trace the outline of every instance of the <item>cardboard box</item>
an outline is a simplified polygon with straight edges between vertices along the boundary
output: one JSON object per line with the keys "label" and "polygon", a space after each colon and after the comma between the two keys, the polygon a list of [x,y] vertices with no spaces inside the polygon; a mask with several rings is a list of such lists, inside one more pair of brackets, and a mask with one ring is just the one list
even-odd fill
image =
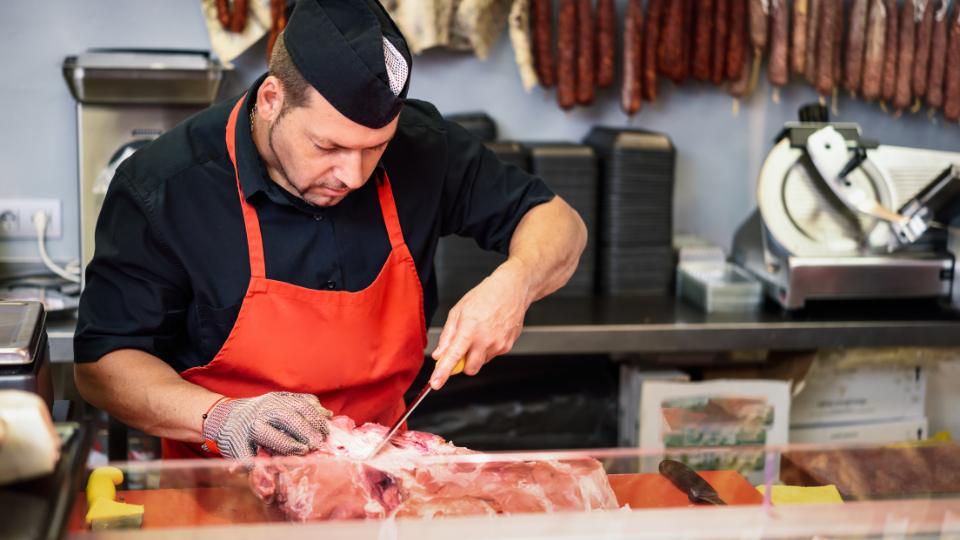
{"label": "cardboard box", "polygon": [[827,424],[877,422],[908,418],[925,417],[926,371],[921,367],[875,366],[844,370],[833,370],[828,367],[811,370],[803,386],[792,400],[790,427],[800,427]]}
{"label": "cardboard box", "polygon": [[885,444],[921,440],[926,438],[928,423],[926,417],[896,421],[814,426],[801,428],[791,428],[789,433],[790,443],[816,443],[820,444],[839,443],[856,443]]}
{"label": "cardboard box", "polygon": [[689,381],[689,374],[676,370],[656,370],[644,369],[644,366],[638,366],[623,364],[620,369],[620,382],[618,416],[618,447],[638,447],[640,443],[640,413],[642,390],[644,381],[653,380],[680,382]]}
{"label": "cardboard box", "polygon": [[[768,380],[719,380],[703,382],[673,382],[648,380],[643,382],[640,415],[640,447],[646,450],[659,451],[656,455],[641,457],[639,464],[641,472],[655,472],[663,453],[699,470],[735,469],[753,483],[763,482],[766,455],[761,446],[768,445],[778,446],[787,444],[790,401],[790,384],[784,381]],[[690,453],[690,449],[724,447],[720,452],[705,451]],[[779,474],[779,460],[772,464],[774,476]],[[671,455],[670,450],[681,450]]]}

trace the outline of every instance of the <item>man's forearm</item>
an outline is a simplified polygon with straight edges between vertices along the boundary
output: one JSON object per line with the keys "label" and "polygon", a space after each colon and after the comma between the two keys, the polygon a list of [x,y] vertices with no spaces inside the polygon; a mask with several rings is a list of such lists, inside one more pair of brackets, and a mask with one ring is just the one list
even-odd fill
{"label": "man's forearm", "polygon": [[138,350],[124,349],[109,353],[96,362],[75,364],[75,376],[78,389],[85,400],[97,407],[106,411],[127,425],[151,435],[191,442],[201,442],[202,415],[221,396],[184,380],[168,365],[157,357]]}
{"label": "man's forearm", "polygon": [[527,212],[518,225],[511,239],[508,259],[504,264],[508,269],[512,266],[529,278],[527,304],[532,303],[550,294],[566,284],[576,269],[587,241],[587,230],[580,216],[559,196],[548,202],[537,206]]}

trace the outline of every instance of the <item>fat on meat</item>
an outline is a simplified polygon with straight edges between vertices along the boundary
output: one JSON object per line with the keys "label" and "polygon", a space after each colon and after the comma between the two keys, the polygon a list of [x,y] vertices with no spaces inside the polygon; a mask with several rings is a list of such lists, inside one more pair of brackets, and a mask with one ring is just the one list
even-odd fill
{"label": "fat on meat", "polygon": [[581,511],[617,508],[617,502],[602,465],[593,459],[470,462],[437,460],[425,465],[422,458],[476,454],[473,450],[456,446],[440,437],[429,433],[409,431],[394,436],[389,445],[371,460],[363,459],[387,433],[388,427],[370,423],[358,426],[346,415],[331,418],[329,435],[321,449],[308,455],[255,460],[248,477],[250,487],[261,500],[278,506],[290,521],[408,517],[430,518],[444,516],[487,515],[540,512]]}

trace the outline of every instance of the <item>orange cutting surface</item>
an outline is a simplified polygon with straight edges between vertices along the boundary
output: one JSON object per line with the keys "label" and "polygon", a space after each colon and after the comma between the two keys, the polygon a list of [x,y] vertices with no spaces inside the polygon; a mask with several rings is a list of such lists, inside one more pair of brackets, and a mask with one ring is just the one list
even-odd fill
{"label": "orange cutting surface", "polygon": [[[687,495],[677,488],[665,477],[657,473],[647,473],[645,474],[616,474],[608,475],[611,485],[621,506],[626,505],[635,508],[683,507],[691,505]],[[724,471],[699,471],[700,475],[716,490],[721,499],[729,505],[739,505],[762,504],[763,496],[737,471]]]}

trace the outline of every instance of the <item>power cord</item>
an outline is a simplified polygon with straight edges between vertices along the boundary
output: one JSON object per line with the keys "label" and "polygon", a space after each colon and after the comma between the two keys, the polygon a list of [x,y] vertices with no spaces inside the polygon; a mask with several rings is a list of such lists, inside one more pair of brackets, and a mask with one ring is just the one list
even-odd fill
{"label": "power cord", "polygon": [[47,213],[41,210],[33,214],[32,221],[34,223],[38,239],[38,245],[39,253],[44,264],[50,271],[66,280],[75,283],[80,283],[80,274],[79,261],[75,260],[68,262],[65,268],[58,266],[49,256],[46,250],[45,241],[45,235],[49,219]]}

